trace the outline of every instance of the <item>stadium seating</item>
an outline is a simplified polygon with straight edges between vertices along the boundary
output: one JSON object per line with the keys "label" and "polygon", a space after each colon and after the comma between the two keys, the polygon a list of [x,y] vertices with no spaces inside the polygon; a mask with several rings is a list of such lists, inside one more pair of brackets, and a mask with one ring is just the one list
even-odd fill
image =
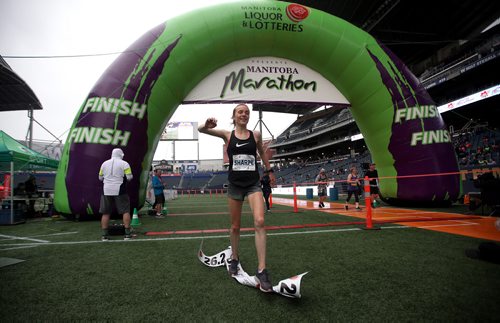
{"label": "stadium seating", "polygon": [[167,189],[178,188],[180,184],[181,178],[181,176],[162,176],[162,180]]}
{"label": "stadium seating", "polygon": [[228,173],[226,172],[217,172],[213,174],[213,176],[208,183],[207,188],[208,189],[219,189],[224,188],[224,185],[227,184]]}

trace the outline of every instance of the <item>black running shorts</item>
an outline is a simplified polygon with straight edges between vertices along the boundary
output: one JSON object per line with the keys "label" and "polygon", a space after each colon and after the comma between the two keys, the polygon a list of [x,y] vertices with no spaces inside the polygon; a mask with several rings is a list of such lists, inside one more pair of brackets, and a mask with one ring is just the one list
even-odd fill
{"label": "black running shorts", "polygon": [[103,214],[111,214],[113,211],[113,206],[115,206],[119,214],[130,213],[130,203],[129,196],[126,194],[115,196],[107,196],[103,195],[101,196],[99,212]]}
{"label": "black running shorts", "polygon": [[247,187],[242,187],[229,183],[228,189],[228,193],[227,193],[229,198],[240,201],[244,201],[245,197],[253,193],[259,192],[262,193],[262,191],[259,180],[255,184]]}

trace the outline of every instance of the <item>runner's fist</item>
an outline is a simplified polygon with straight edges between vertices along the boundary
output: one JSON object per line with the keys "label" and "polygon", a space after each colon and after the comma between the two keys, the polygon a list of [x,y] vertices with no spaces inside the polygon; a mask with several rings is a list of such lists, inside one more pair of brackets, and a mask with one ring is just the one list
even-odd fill
{"label": "runner's fist", "polygon": [[213,118],[208,118],[205,123],[205,127],[209,129],[215,128],[217,125],[217,119]]}

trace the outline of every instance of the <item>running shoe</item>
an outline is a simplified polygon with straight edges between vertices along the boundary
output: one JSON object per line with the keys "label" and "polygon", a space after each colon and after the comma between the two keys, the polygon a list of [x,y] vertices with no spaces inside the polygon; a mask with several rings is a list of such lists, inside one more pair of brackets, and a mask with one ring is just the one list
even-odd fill
{"label": "running shoe", "polygon": [[125,235],[124,238],[124,240],[128,240],[132,239],[132,235],[130,233],[129,235]]}
{"label": "running shoe", "polygon": [[103,241],[109,241],[110,240],[108,236],[102,236],[101,239]]}
{"label": "running shoe", "polygon": [[347,212],[348,208],[348,205],[344,205],[344,208]]}
{"label": "running shoe", "polygon": [[273,290],[272,286],[267,269],[264,269],[263,271],[259,273],[257,270],[256,278],[259,284],[259,287],[261,291],[266,292],[272,292]]}
{"label": "running shoe", "polygon": [[164,216],[163,214],[157,214],[156,217],[157,219],[161,219],[165,217]]}
{"label": "running shoe", "polygon": [[359,211],[363,210],[359,207],[354,208],[358,211]]}
{"label": "running shoe", "polygon": [[229,266],[229,274],[232,275],[237,275],[238,273],[238,268],[239,260],[237,259],[232,259]]}

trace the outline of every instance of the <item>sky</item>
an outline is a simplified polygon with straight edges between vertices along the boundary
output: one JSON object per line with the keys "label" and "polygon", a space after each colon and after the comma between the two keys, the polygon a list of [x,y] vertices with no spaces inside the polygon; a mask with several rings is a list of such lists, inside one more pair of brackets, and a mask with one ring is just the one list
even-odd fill
{"label": "sky", "polygon": [[[147,0],[0,0],[0,53],[11,67],[33,90],[42,104],[43,110],[34,111],[35,120],[57,137],[65,141],[74,118],[90,90],[118,54],[111,54],[123,51],[150,29],[167,20],[196,9],[235,0],[187,0],[181,1]],[[217,117],[221,128],[230,129],[230,118],[234,105],[192,105],[179,107],[170,121],[192,121],[202,123],[209,117]],[[16,139],[25,140],[28,131],[29,121],[26,110],[14,112],[0,112],[0,129]],[[289,114],[264,112],[263,121],[275,137],[285,130],[298,116]],[[222,159],[222,140],[200,134],[199,147],[199,159]],[[175,159],[194,159],[193,146],[185,143],[185,150],[178,146]],[[35,123],[33,134],[33,139],[44,140],[55,140],[51,134]],[[253,111],[248,128],[253,129],[258,121],[258,113]],[[270,134],[265,130],[262,137],[271,138]],[[81,57],[60,57],[73,55],[89,55]],[[9,58],[10,55],[24,58]]]}

